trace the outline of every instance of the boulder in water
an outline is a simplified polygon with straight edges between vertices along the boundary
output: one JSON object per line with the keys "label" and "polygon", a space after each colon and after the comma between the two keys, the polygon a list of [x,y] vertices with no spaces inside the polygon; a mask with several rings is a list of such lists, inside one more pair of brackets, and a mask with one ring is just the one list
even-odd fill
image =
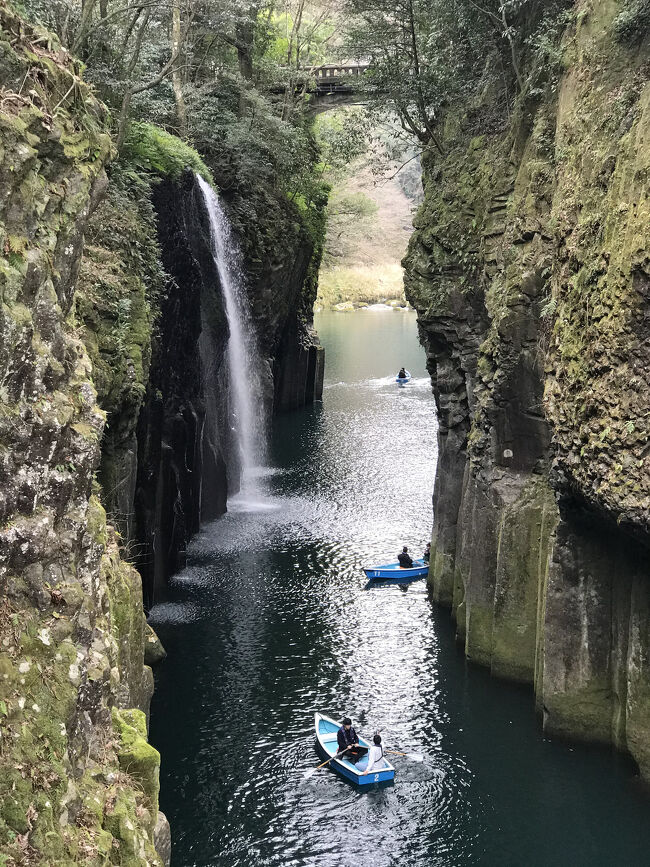
{"label": "boulder in water", "polygon": [[146,665],[152,666],[163,660],[167,654],[159,638],[156,633],[150,625],[146,622],[145,627],[144,661]]}

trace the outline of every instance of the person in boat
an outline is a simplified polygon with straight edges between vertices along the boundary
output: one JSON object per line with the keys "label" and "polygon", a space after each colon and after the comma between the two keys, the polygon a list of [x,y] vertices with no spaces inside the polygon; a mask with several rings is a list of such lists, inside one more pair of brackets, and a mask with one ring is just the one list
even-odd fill
{"label": "person in boat", "polygon": [[368,762],[367,767],[364,773],[371,773],[376,770],[378,770],[383,763],[383,759],[384,753],[381,744],[381,737],[378,733],[373,736],[373,746],[371,746],[368,752]]}
{"label": "person in boat", "polygon": [[431,543],[429,542],[426,546],[423,556],[423,561],[426,565],[430,563],[430,555]]}
{"label": "person in boat", "polygon": [[398,374],[398,378],[401,379],[407,379],[407,375],[406,371],[404,367],[402,367],[399,372]]}
{"label": "person in boat", "polygon": [[352,722],[349,717],[345,717],[337,733],[338,753],[345,752],[345,758],[354,764],[363,756],[367,753],[367,749],[359,745],[357,733],[352,726]]}
{"label": "person in boat", "polygon": [[408,548],[404,545],[402,552],[398,556],[399,564],[401,568],[413,568],[413,561],[408,552]]}

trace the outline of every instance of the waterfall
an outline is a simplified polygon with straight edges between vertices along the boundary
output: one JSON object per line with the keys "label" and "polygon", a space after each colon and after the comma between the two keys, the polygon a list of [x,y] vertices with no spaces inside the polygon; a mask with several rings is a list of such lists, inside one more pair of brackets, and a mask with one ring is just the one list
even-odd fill
{"label": "waterfall", "polygon": [[241,492],[249,496],[255,494],[255,470],[260,467],[264,457],[265,432],[264,427],[264,403],[260,374],[261,364],[246,292],[240,250],[231,230],[228,219],[214,190],[197,174],[196,179],[202,194],[209,219],[212,254],[219,276],[229,330],[229,337],[226,353],[229,401],[234,420],[234,428],[241,466]]}

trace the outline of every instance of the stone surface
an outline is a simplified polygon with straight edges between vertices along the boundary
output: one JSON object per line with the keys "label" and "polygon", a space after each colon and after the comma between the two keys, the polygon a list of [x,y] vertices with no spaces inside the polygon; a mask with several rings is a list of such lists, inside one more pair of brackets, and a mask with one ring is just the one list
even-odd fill
{"label": "stone surface", "polygon": [[169,823],[164,813],[159,811],[154,833],[154,846],[165,867],[170,867],[171,863],[172,846],[171,831]]}
{"label": "stone surface", "polygon": [[328,196],[323,192],[310,209],[301,209],[284,195],[255,183],[253,179],[233,185],[231,179],[216,175],[216,182],[223,190],[222,194],[235,232],[241,244],[252,313],[257,329],[261,353],[266,359],[272,373],[273,411],[282,412],[310,404],[322,396],[323,349],[312,326],[325,228],[325,210]]}
{"label": "stone surface", "polygon": [[146,623],[145,628],[144,657],[145,664],[151,666],[155,665],[165,659],[167,654],[159,638],[156,633],[150,625]]}
{"label": "stone surface", "polygon": [[[423,159],[425,195],[405,262],[407,298],[416,307],[439,411],[439,457],[430,579],[434,599],[451,608],[467,655],[500,676],[534,684],[538,708],[548,733],[613,744],[632,753],[646,779],[650,752],[648,599],[649,502],[647,373],[650,360],[646,289],[650,282],[650,217],[647,182],[650,133],[647,38],[625,44],[617,27],[618,4],[581,2],[562,40],[563,63],[550,73],[542,97],[520,99],[508,118],[491,101],[494,90],[486,86],[480,106],[451,106],[444,132],[444,157],[429,152]],[[492,122],[482,131],[474,121],[477,110]]]}
{"label": "stone surface", "polygon": [[[149,808],[158,795],[151,784],[148,797],[120,763],[110,716],[115,707],[147,707],[153,681],[143,664],[144,634],[140,576],[122,561],[92,480],[98,464],[105,417],[97,401],[90,360],[73,313],[84,231],[90,212],[106,189],[104,166],[110,154],[107,113],[80,77],[81,69],[48,33],[23,22],[3,4],[0,8],[0,76],[4,85],[0,119],[0,231],[4,255],[0,265],[2,308],[0,319],[0,625],[0,716],[3,722],[0,754],[0,859],[3,863],[58,864],[80,863],[157,864]],[[152,782],[157,774],[156,757],[149,764]]]}

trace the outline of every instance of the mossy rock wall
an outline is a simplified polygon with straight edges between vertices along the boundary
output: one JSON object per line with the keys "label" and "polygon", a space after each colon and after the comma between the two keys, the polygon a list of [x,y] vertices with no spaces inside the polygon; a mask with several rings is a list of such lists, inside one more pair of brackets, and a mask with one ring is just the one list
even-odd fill
{"label": "mossy rock wall", "polygon": [[[110,712],[116,706],[147,708],[152,680],[143,663],[144,629],[139,576],[119,558],[116,542],[94,490],[93,476],[98,464],[105,417],[98,405],[91,364],[75,315],[75,295],[85,224],[106,186],[104,167],[110,153],[106,112],[81,79],[79,68],[47,32],[28,26],[4,6],[0,7],[0,75],[4,85],[0,118],[0,231],[3,253],[0,275],[2,314],[0,320],[0,561],[0,722],[0,852],[7,863],[55,864],[159,864],[153,845],[152,817],[157,818],[153,785],[146,791],[121,765]],[[119,808],[125,822],[112,821]]]}
{"label": "mossy rock wall", "polygon": [[[647,605],[650,577],[645,566],[649,542],[647,441],[649,436],[647,288],[650,284],[650,235],[647,176],[650,130],[647,29],[625,37],[623,2],[591,3],[575,2],[571,22],[562,38],[557,76],[549,75],[543,92],[523,94],[508,117],[493,100],[494,89],[486,85],[477,104],[449,107],[442,136],[444,156],[429,151],[423,161],[425,197],[405,261],[407,296],[417,311],[439,410],[439,458],[430,581],[434,598],[451,609],[468,656],[501,676],[534,684],[538,708],[548,733],[614,744],[631,753],[649,780],[650,733]],[[481,132],[476,117],[490,118]]]}
{"label": "mossy rock wall", "polygon": [[290,200],[282,190],[259,185],[254,177],[243,178],[240,173],[237,185],[233,187],[232,178],[216,173],[216,184],[223,189],[223,197],[235,232],[241,244],[251,309],[258,335],[261,353],[268,366],[269,407],[278,412],[299,408],[322,398],[324,353],[313,327],[313,313],[325,233],[325,210],[327,203],[327,189],[323,188],[309,205]]}
{"label": "mossy rock wall", "polygon": [[[193,169],[212,177],[196,152],[178,139],[149,125],[134,125],[146,134],[140,148],[129,139],[119,163],[111,165],[108,192],[88,222],[86,248],[78,281],[77,314],[83,325],[82,336],[92,361],[99,402],[107,415],[98,476],[109,517],[121,534],[124,552],[137,566],[144,579],[146,601],[151,604],[171,576],[185,565],[185,551],[201,524],[225,513],[227,495],[239,490],[241,457],[233,435],[229,376],[223,359],[229,332],[220,284],[212,253],[207,215]],[[323,351],[312,328],[325,199],[314,209],[300,209],[279,190],[258,187],[248,179],[248,186],[222,196],[242,248],[247,290],[260,345],[260,378],[268,413],[302,406],[322,396]]]}

